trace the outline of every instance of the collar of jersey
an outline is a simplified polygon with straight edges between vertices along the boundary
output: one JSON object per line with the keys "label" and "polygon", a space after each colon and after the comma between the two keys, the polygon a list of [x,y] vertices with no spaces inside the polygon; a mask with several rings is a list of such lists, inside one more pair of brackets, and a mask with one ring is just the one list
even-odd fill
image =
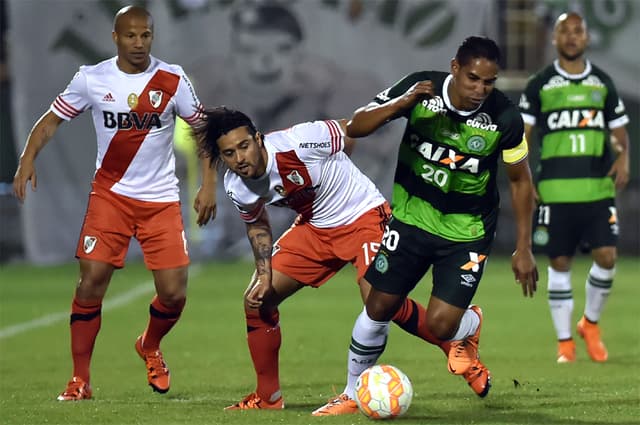
{"label": "collar of jersey", "polygon": [[138,73],[133,74],[122,71],[118,66],[117,61],[118,57],[114,56],[112,59],[113,66],[116,70],[120,74],[129,78],[137,78],[145,75],[156,67],[157,59],[150,54],[150,61],[149,65],[145,71]]}
{"label": "collar of jersey", "polygon": [[450,73],[445,79],[443,83],[442,91],[443,99],[447,108],[459,115],[464,116],[469,116],[474,114],[483,106],[484,102],[481,103],[476,109],[469,111],[463,111],[459,110],[453,106],[448,95],[448,87],[452,79],[452,75]]}
{"label": "collar of jersey", "polygon": [[585,68],[583,72],[579,74],[570,74],[560,67],[559,59],[555,59],[553,63],[556,72],[567,79],[576,80],[584,78],[591,73],[592,69],[591,62],[587,59],[585,59]]}

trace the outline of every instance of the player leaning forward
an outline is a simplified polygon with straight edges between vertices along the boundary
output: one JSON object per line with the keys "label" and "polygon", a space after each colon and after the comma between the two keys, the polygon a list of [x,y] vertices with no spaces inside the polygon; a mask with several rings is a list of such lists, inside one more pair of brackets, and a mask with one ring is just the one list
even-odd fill
{"label": "player leaning forward", "polygon": [[[134,236],[141,245],[146,266],[153,272],[156,294],[149,307],[150,316],[147,328],[136,341],[135,348],[146,364],[148,381],[154,390],[163,393],[170,389],[169,372],[159,347],[161,340],[178,321],[186,301],[187,273],[189,259],[180,208],[178,182],[175,172],[173,148],[173,132],[176,114],[192,125],[201,118],[201,106],[181,66],[167,64],[149,55],[154,32],[152,16],[142,7],[128,6],[116,13],[112,35],[118,55],[93,66],[82,66],[63,93],[57,96],[50,108],[35,124],[27,140],[13,183],[15,195],[22,201],[26,195],[26,184],[30,180],[35,191],[36,183],[35,157],[50,139],[63,121],[69,121],[87,110],[91,110],[97,137],[97,153],[96,168],[88,205],[76,252],[80,268],[80,275],[71,309],[70,323],[73,376],[64,392],[57,397],[60,401],[89,399],[93,396],[90,381],[90,363],[95,341],[100,328],[102,302],[114,270],[123,267],[130,240]],[[198,191],[194,205],[200,225],[207,223],[215,213],[215,174],[207,162],[203,161],[203,185]]]}
{"label": "player leaning forward", "polygon": [[[320,287],[348,263],[355,265],[362,300],[366,300],[370,287],[361,279],[367,267],[377,252],[390,211],[388,204],[372,182],[348,158],[355,140],[344,136],[346,120],[330,120],[301,123],[284,130],[261,134],[248,116],[239,111],[219,107],[205,111],[205,125],[196,129],[200,152],[226,167],[224,182],[225,190],[234,203],[247,228],[247,234],[254,252],[256,272],[245,294],[245,316],[247,327],[247,340],[257,379],[256,390],[226,410],[267,409],[282,409],[284,402],[279,381],[279,354],[281,335],[278,305],[301,289],[307,287]],[[432,339],[423,324],[426,308],[407,297],[392,319],[404,330],[425,340]],[[299,214],[298,219],[273,245],[267,205],[291,208]],[[312,413],[317,416],[335,413],[321,409]],[[342,397],[331,400],[332,405],[342,405]],[[465,375],[470,384],[476,375]]]}
{"label": "player leaning forward", "polygon": [[433,290],[428,304],[425,327],[432,336],[431,342],[447,353],[449,372],[464,376],[477,394],[484,398],[490,389],[490,371],[479,361],[478,348],[482,317],[480,308],[470,304],[480,282],[495,235],[499,205],[496,177],[498,161],[505,163],[517,228],[515,252],[512,257],[512,268],[517,282],[521,284],[524,295],[533,295],[537,281],[537,270],[531,250],[530,218],[533,211],[533,186],[527,159],[528,152],[522,120],[516,107],[494,86],[498,75],[499,49],[491,39],[470,36],[461,45],[451,63],[450,72],[423,71],[410,74],[375,97],[374,102],[357,110],[347,126],[347,134],[352,137],[364,137],[391,120],[402,117],[408,120],[400,146],[393,190],[393,218],[388,225],[380,250],[363,278],[372,287],[364,308],[354,325],[348,360],[348,377],[342,404],[325,405],[321,408],[339,414],[357,411],[353,402],[355,382],[362,371],[376,362],[386,346],[389,321],[429,268],[433,265]]}

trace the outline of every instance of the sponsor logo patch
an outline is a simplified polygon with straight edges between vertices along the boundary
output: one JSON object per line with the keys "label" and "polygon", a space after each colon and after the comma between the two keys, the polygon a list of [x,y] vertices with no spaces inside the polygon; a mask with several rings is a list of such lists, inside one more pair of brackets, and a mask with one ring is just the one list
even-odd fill
{"label": "sponsor logo patch", "polygon": [[161,105],[163,93],[161,90],[150,90],[148,94],[149,94],[149,100],[151,104],[154,108],[158,108]]}
{"label": "sponsor logo patch", "polygon": [[90,236],[86,235],[88,236],[84,236],[83,247],[84,253],[89,254],[94,250],[98,240],[96,236]]}

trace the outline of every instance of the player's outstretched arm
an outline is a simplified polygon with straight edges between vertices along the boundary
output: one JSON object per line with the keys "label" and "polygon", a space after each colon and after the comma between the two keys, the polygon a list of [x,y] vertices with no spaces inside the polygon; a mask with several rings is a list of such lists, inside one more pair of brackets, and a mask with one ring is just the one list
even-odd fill
{"label": "player's outstretched arm", "polygon": [[26,196],[26,183],[31,180],[32,191],[37,190],[37,176],[35,168],[35,159],[41,150],[52,137],[63,120],[51,111],[48,111],[35,123],[30,133],[20,158],[13,182],[13,192],[20,202],[23,202]]}
{"label": "player's outstretched arm", "polygon": [[531,247],[531,219],[534,207],[533,183],[527,159],[525,156],[520,162],[506,165],[510,186],[512,205],[516,221],[517,232],[516,247],[512,257],[512,269],[517,283],[522,286],[523,295],[532,297],[537,289],[538,273],[536,264]]}

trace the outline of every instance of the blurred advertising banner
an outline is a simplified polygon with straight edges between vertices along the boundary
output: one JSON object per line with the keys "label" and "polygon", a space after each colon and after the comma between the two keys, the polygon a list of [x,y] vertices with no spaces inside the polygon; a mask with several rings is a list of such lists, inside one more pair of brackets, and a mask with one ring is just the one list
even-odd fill
{"label": "blurred advertising banner", "polygon": [[[264,132],[304,121],[346,117],[404,75],[417,69],[447,69],[459,43],[470,34],[495,37],[498,24],[493,0],[404,0],[305,0],[276,2],[278,13],[267,13],[260,2],[224,0],[156,0],[136,3],[146,5],[154,17],[155,34],[152,54],[166,61],[181,64],[191,78],[204,105],[227,105],[247,112]],[[31,126],[66,86],[80,65],[95,63],[116,53],[111,38],[113,15],[125,2],[102,0],[9,0],[10,67],[12,76],[16,151],[21,151]],[[28,194],[22,213],[24,245],[27,261],[45,264],[72,260],[95,166],[95,135],[88,112],[70,123],[64,123],[37,159],[38,192]],[[193,258],[226,258],[250,255],[244,226],[221,189],[218,193],[218,218],[203,230],[191,225],[191,196],[199,181],[193,147],[178,137],[177,171],[182,183],[182,199]],[[376,181],[386,196],[390,194],[402,122],[359,142],[353,160]],[[290,212],[270,210],[276,238],[293,218]],[[131,255],[140,255],[134,242]]]}

